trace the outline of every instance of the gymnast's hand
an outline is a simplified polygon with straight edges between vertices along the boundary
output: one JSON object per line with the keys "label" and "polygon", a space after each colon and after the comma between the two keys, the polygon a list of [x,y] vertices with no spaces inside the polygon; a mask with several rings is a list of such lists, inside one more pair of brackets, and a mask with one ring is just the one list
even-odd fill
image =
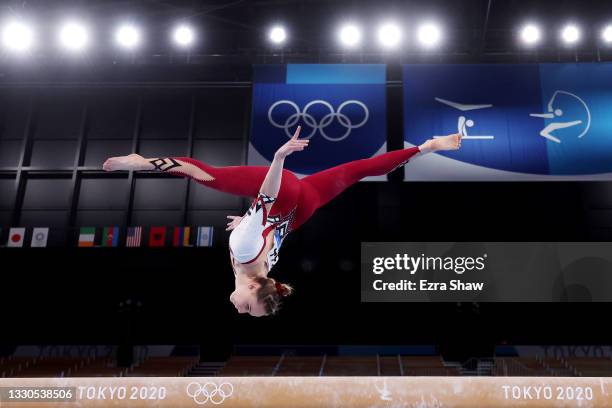
{"label": "gymnast's hand", "polygon": [[230,231],[235,229],[240,223],[243,217],[241,216],[227,216],[227,218],[231,220],[227,225],[226,231]]}
{"label": "gymnast's hand", "polygon": [[275,159],[283,159],[288,156],[294,152],[304,150],[308,146],[309,140],[307,139],[298,140],[301,130],[301,126],[298,127],[293,136],[289,141],[279,148],[275,154]]}

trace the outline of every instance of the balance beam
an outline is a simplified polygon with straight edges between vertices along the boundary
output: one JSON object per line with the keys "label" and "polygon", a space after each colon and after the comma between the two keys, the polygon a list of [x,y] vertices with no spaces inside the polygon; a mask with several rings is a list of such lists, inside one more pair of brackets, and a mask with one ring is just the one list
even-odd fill
{"label": "balance beam", "polygon": [[21,408],[38,407],[125,407],[190,408],[219,406],[230,408],[255,407],[259,408],[354,407],[408,407],[412,408],[441,407],[467,408],[482,407],[580,407],[585,408],[612,407],[612,378],[518,377],[207,377],[139,378],[121,377],[115,378],[16,378],[0,379],[0,406]]}

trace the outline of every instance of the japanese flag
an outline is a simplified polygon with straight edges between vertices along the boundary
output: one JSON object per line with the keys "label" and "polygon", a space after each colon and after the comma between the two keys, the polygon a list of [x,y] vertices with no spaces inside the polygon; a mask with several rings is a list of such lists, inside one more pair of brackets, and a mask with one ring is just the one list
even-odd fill
{"label": "japanese flag", "polygon": [[25,228],[11,228],[9,232],[7,247],[23,247],[25,232]]}

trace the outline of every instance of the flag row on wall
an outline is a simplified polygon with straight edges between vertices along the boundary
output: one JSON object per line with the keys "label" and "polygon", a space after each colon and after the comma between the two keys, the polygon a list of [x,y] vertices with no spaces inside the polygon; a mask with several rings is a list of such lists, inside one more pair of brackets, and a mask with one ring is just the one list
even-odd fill
{"label": "flag row on wall", "polygon": [[[195,226],[195,234],[192,234],[192,228],[188,226],[184,227],[169,227],[161,226],[148,228],[148,236],[144,232],[144,227],[139,226],[124,228],[114,226],[105,228],[91,227],[80,227],[77,243],[77,247],[140,247],[144,246],[153,247],[164,247],[168,246],[179,247],[212,247],[214,228],[210,226]],[[20,248],[26,246],[26,234],[27,230],[24,226],[17,228],[10,228],[7,239],[6,247]],[[50,229],[45,227],[32,228],[30,247],[47,247]],[[123,236],[122,230],[126,230]],[[147,237],[146,243],[144,237]]]}

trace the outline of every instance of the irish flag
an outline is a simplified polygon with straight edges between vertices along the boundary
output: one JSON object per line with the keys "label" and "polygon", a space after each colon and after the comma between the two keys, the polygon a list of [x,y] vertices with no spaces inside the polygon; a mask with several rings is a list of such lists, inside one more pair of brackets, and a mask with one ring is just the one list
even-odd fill
{"label": "irish flag", "polygon": [[94,245],[96,228],[94,227],[82,227],[80,230],[79,240],[78,243],[78,247],[93,247]]}

